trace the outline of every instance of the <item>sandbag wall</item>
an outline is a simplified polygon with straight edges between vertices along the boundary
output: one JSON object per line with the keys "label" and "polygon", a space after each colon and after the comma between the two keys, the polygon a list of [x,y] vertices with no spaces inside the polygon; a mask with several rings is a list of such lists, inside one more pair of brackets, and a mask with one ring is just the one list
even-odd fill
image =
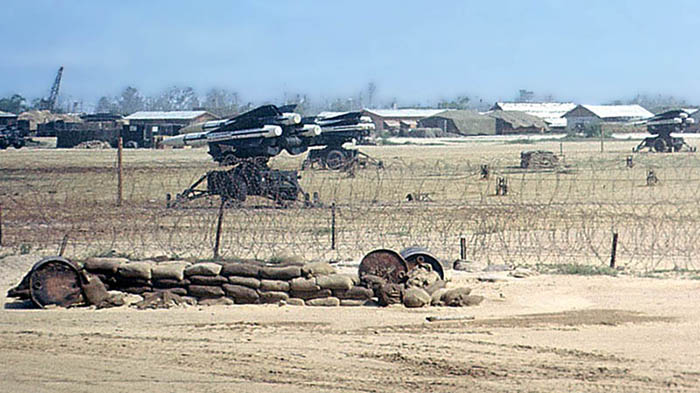
{"label": "sandbag wall", "polygon": [[147,293],[167,291],[180,296],[189,296],[195,298],[200,302],[216,302],[226,304],[260,304],[284,302],[288,304],[315,306],[360,306],[371,300],[374,295],[373,290],[360,285],[359,278],[355,276],[336,273],[335,269],[327,263],[313,263],[301,266],[268,266],[251,263],[191,263],[184,261],[168,261],[164,262],[144,261],[130,261],[124,258],[90,258],[83,263],[85,270],[98,276],[108,289],[143,295]]}

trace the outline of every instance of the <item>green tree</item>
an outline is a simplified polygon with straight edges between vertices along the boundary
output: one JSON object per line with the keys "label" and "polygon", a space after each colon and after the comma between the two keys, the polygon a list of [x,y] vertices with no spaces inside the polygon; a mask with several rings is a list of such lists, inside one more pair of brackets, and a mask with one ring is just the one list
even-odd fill
{"label": "green tree", "polygon": [[25,98],[18,94],[14,94],[10,97],[2,98],[0,100],[0,111],[8,112],[12,113],[17,114],[21,113],[27,110],[27,107]]}
{"label": "green tree", "polygon": [[145,109],[145,101],[143,97],[137,89],[133,87],[129,86],[122,92],[118,100],[118,110],[121,114],[128,115]]}

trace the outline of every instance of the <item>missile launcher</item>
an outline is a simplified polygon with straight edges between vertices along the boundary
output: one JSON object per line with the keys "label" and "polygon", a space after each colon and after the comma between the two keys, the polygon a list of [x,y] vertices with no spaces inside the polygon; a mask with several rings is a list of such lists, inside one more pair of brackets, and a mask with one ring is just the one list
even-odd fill
{"label": "missile launcher", "polygon": [[649,151],[664,152],[678,152],[684,150],[695,152],[697,148],[687,144],[682,137],[671,136],[671,133],[683,133],[689,125],[694,124],[694,119],[689,117],[689,113],[684,110],[680,109],[678,110],[671,110],[654,116],[648,119],[643,120],[640,124],[646,124],[648,133],[656,136],[646,138],[637,146],[633,148],[633,152],[638,152],[648,147]]}

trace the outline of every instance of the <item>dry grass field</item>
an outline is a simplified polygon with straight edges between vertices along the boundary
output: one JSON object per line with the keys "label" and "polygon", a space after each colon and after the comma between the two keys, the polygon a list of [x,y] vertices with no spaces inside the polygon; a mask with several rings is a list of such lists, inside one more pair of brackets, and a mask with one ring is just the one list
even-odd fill
{"label": "dry grass field", "polygon": [[[356,260],[372,249],[382,247],[398,249],[413,245],[427,246],[442,259],[453,260],[459,256],[459,237],[467,238],[469,260],[525,265],[573,263],[605,264],[609,261],[612,232],[619,233],[618,261],[621,266],[641,272],[666,269],[694,270],[700,235],[697,225],[700,184],[700,161],[695,154],[635,154],[633,169],[625,166],[634,141],[607,142],[602,154],[599,142],[549,141],[523,143],[456,140],[428,146],[411,145],[367,147],[361,149],[385,163],[385,169],[363,168],[350,177],[346,173],[315,170],[301,172],[301,184],[308,193],[318,192],[325,207],[305,209],[300,203],[282,210],[266,199],[251,197],[242,208],[226,210],[221,250],[223,256],[268,259],[286,255],[325,260]],[[124,207],[116,208],[116,151],[108,150],[23,149],[3,151],[0,160],[0,202],[3,206],[4,243],[17,252],[57,249],[65,235],[68,239],[66,255],[79,257],[111,253],[143,257],[158,256],[207,258],[212,256],[218,201],[214,198],[192,202],[178,209],[166,209],[165,195],[180,192],[207,171],[216,169],[205,149],[125,151]],[[565,153],[560,170],[520,170],[520,151],[536,149]],[[304,156],[280,156],[270,162],[274,169],[298,169]],[[337,248],[330,250],[331,201],[337,204]],[[504,176],[510,189],[506,196],[496,196],[496,178]],[[655,186],[646,186],[647,171],[654,170],[660,182]],[[429,201],[405,201],[408,193],[427,194]],[[487,164],[492,172],[488,180],[480,179],[480,165]]]}

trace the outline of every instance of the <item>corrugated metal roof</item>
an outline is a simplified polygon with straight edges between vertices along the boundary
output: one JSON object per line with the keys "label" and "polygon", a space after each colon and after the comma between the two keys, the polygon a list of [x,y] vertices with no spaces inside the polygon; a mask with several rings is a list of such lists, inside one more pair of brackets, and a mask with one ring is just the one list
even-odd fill
{"label": "corrugated metal roof", "polygon": [[15,118],[18,116],[15,114],[2,111],[0,111],[0,117],[5,118]]}
{"label": "corrugated metal roof", "polygon": [[125,117],[125,119],[130,120],[191,120],[208,113],[207,111],[139,111]]}
{"label": "corrugated metal roof", "polygon": [[653,116],[653,114],[639,105],[580,105],[602,119],[611,118],[620,118],[641,119],[651,117]]}
{"label": "corrugated metal roof", "polygon": [[445,111],[445,109],[410,109],[363,109],[363,111],[369,113],[382,117],[386,117],[399,118],[404,117],[423,118],[432,116]]}
{"label": "corrugated metal roof", "polygon": [[326,111],[322,111],[316,116],[319,118],[327,118],[334,117],[342,115],[349,113],[350,112],[344,111],[346,112]]}
{"label": "corrugated metal roof", "polygon": [[540,103],[517,103],[497,102],[492,109],[499,109],[505,111],[517,111],[524,112],[531,115],[536,116],[544,120],[552,127],[566,127],[566,119],[562,118],[563,115],[575,108],[577,105],[573,103],[544,102]]}

